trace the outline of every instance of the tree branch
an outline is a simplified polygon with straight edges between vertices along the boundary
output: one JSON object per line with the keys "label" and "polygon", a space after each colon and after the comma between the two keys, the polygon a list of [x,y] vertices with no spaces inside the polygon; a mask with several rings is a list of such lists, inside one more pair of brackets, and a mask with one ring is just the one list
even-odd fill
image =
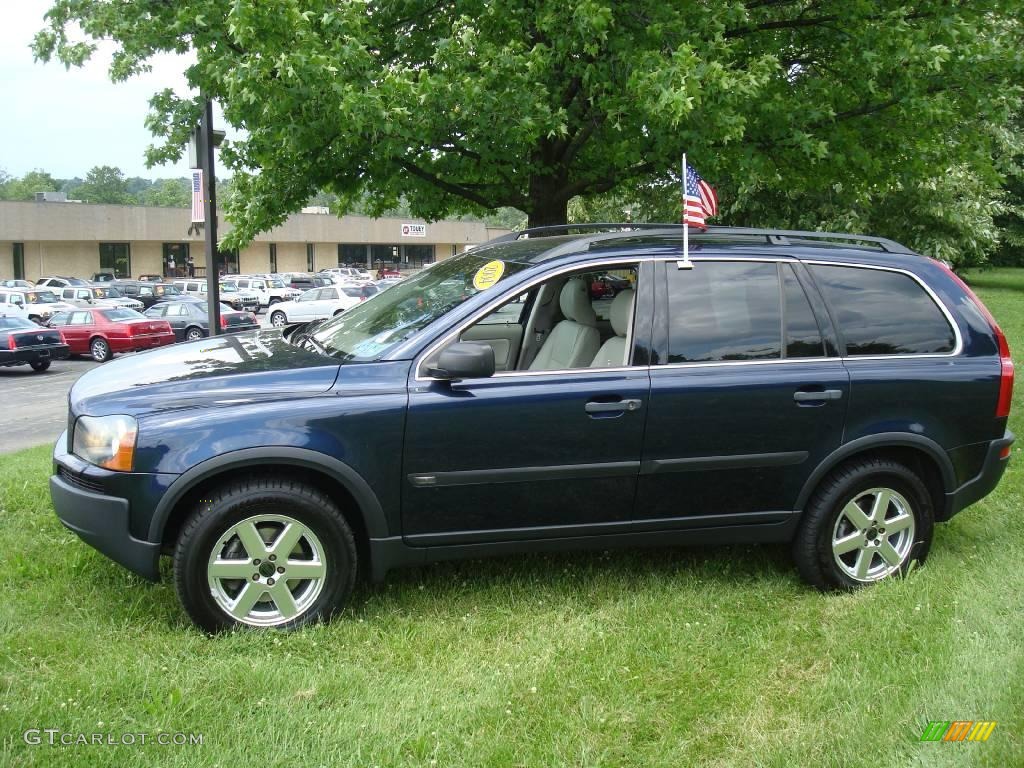
{"label": "tree branch", "polygon": [[411,174],[446,192],[466,199],[486,208],[498,207],[499,203],[492,201],[473,191],[467,186],[446,181],[405,159],[398,159],[399,165]]}

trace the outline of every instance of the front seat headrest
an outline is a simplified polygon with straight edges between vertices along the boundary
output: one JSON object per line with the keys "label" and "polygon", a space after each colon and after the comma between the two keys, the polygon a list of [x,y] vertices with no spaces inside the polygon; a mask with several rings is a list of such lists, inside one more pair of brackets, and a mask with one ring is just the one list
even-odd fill
{"label": "front seat headrest", "polygon": [[633,289],[624,289],[613,299],[610,309],[610,319],[612,328],[616,335],[622,337],[626,336],[628,330],[633,308],[634,297],[635,293]]}
{"label": "front seat headrest", "polygon": [[586,283],[581,278],[572,278],[565,283],[560,294],[560,308],[566,319],[588,326],[596,326],[597,318],[590,301],[589,294]]}

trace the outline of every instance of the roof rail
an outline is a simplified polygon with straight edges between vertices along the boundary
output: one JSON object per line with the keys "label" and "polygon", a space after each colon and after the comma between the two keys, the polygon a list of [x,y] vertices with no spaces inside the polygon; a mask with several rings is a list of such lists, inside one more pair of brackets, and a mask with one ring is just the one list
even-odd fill
{"label": "roof rail", "polygon": [[[809,240],[832,241],[871,244],[888,253],[914,255],[914,251],[891,239],[870,235],[777,229],[710,225],[705,231],[692,231],[690,236],[705,239],[709,236],[763,236],[770,245],[788,245],[793,240]],[[627,231],[660,230],[668,234],[682,230],[683,224],[631,223],[621,223],[565,224],[531,228],[501,236],[490,242],[502,242],[513,241],[536,234],[556,234],[560,232],[568,234],[570,230],[599,232],[611,230]]]}

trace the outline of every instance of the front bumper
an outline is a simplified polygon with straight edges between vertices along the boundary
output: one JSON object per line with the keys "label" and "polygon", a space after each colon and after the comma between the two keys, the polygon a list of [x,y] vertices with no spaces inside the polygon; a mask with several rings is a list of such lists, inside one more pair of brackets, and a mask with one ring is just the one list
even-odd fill
{"label": "front bumper", "polygon": [[[137,539],[130,532],[130,505],[128,499],[94,492],[73,484],[67,478],[76,476],[79,461],[67,453],[67,432],[56,443],[53,457],[55,474],[50,477],[50,493],[57,516],[65,526],[98,551],[137,574],[152,581],[159,581],[159,566],[160,544]],[[62,466],[67,472],[61,472]]]}
{"label": "front bumper", "polygon": [[946,521],[962,510],[986,496],[997,486],[1003,475],[1009,462],[1010,457],[1008,449],[1015,441],[1015,435],[1007,429],[1003,438],[994,441],[990,444],[981,471],[973,478],[951,493],[946,494],[943,510],[937,510],[937,520]]}

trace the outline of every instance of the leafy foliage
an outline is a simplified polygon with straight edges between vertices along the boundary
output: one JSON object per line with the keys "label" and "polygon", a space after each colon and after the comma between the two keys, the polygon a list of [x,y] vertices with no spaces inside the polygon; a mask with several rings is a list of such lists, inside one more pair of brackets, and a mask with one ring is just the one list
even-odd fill
{"label": "leafy foliage", "polygon": [[129,191],[129,185],[120,169],[110,166],[96,166],[89,171],[83,183],[76,188],[76,194],[86,202],[95,203],[120,204],[131,204],[134,200]]}
{"label": "leafy foliage", "polygon": [[[507,206],[527,212],[531,224],[563,223],[571,200],[619,192],[658,207],[683,150],[722,191],[723,221],[792,224],[890,216],[904,240],[931,227],[937,214],[945,228],[962,232],[993,215],[998,138],[985,127],[1006,125],[1022,94],[1019,0],[725,0],[716,3],[614,2],[607,0],[457,0],[447,3],[401,0],[354,2],[331,0],[181,0],[175,3],[53,0],[48,27],[35,38],[36,55],[77,65],[90,55],[94,39],[111,38],[120,46],[110,69],[114,80],[129,77],[157,51],[195,51],[196,62],[186,73],[193,88],[223,103],[225,117],[246,136],[221,148],[237,190],[228,207],[235,226],[228,239],[233,246],[278,223],[322,189],[335,194],[343,212],[363,200],[374,215],[406,201],[412,214],[432,219]],[[162,142],[148,153],[151,163],[176,158],[199,113],[199,100],[164,91],[154,96],[148,125]],[[940,205],[954,193],[946,173],[961,168],[961,192],[982,193],[975,210],[950,211]],[[883,199],[892,201],[891,211],[873,211]],[[979,248],[991,240],[979,232]]]}

